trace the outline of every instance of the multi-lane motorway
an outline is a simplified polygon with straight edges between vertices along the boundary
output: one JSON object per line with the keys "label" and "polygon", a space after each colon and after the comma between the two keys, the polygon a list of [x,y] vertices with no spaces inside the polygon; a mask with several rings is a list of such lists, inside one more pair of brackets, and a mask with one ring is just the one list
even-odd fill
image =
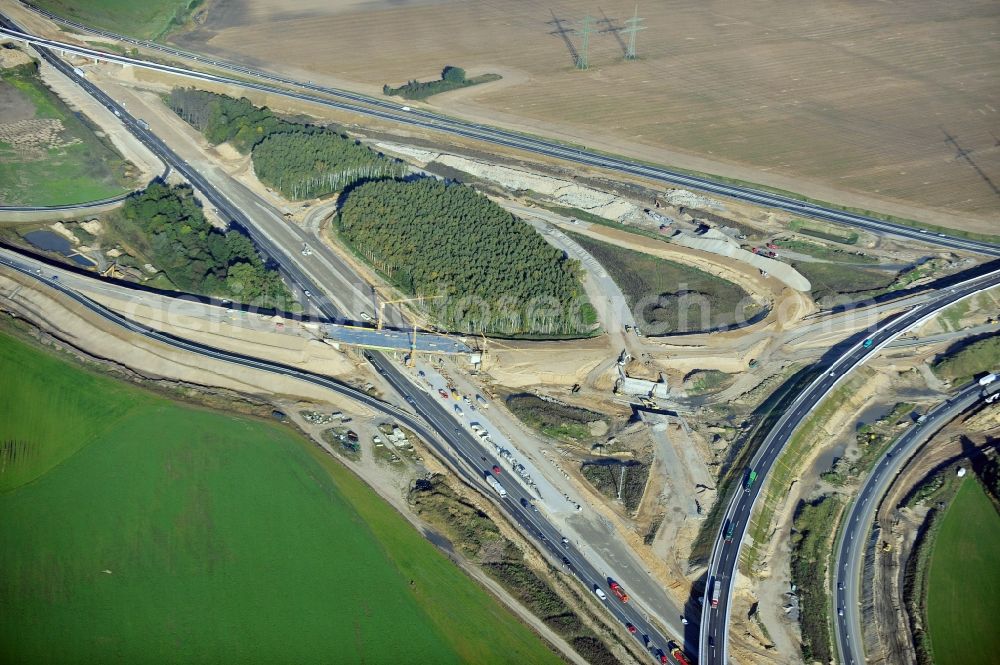
{"label": "multi-lane motorway", "polygon": [[875,465],[855,499],[841,528],[840,545],[833,575],[836,612],[834,619],[835,640],[841,664],[854,665],[865,662],[862,640],[860,604],[860,589],[864,553],[871,524],[884,495],[901,469],[921,446],[952,419],[982,399],[983,387],[974,382],[966,386],[955,395],[926,413],[922,419],[912,425],[883,455]]}
{"label": "multi-lane motorway", "polygon": [[[305,291],[322,292],[294,256],[274,245],[241,210],[234,206],[206,180],[110,98],[54,55],[48,48],[113,62],[159,70],[182,76],[246,87],[399,123],[413,125],[675,185],[679,185],[829,221],[844,223],[878,233],[931,241],[940,246],[1000,256],[1000,246],[935,234],[782,196],[637,163],[510,132],[411,109],[333,89],[285,80],[280,82],[328,95],[320,97],[263,84],[134,59],[26,34],[10,21],[0,21],[2,34],[34,44],[43,58],[75,81],[106,106],[116,112],[135,135],[187,178],[221,213],[245,227],[260,249],[277,262],[290,282]],[[799,423],[835,385],[843,375],[922,318],[966,296],[999,283],[996,273],[960,284],[937,299],[881,326],[871,335],[872,344],[864,347],[860,341],[843,355],[792,402],[750,464],[759,476],[747,493],[738,488],[723,519],[731,520],[741,539],[726,544],[721,536],[713,549],[708,582],[719,580],[724,590],[717,609],[705,602],[700,647],[703,662],[726,662],[728,613],[739,549],[764,477]],[[453,417],[426,394],[410,385],[406,376],[385,357],[371,353],[369,361],[465,462],[463,475],[482,486],[480,473],[470,473],[468,456],[482,452],[471,435],[456,427]],[[510,500],[523,498],[513,491],[503,507],[533,535],[544,536],[551,552],[561,551],[553,542],[554,528],[539,516]],[[630,606],[612,603],[610,608],[622,621],[628,619],[642,631],[654,636],[653,627]],[[604,582],[577,551],[569,550],[574,568],[588,586]],[[201,62],[255,76],[276,78],[223,62],[201,58]],[[341,315],[329,301],[316,302],[317,309],[332,319]],[[662,649],[666,647],[663,636],[652,637]]]}
{"label": "multi-lane motorway", "polygon": [[[0,258],[0,264],[45,284],[110,322],[136,334],[179,349],[217,360],[290,377],[318,385],[359,402],[394,419],[417,434],[453,469],[495,501],[515,522],[551,556],[553,564],[577,576],[586,587],[607,589],[607,574],[596,569],[573,543],[563,543],[561,534],[542,514],[528,507],[534,496],[518,482],[511,478],[504,481],[508,496],[502,499],[488,488],[484,480],[490,468],[501,463],[479,441],[463,428],[423,390],[412,384],[407,376],[385,356],[372,353],[365,355],[373,367],[423,418],[334,379],[265,360],[225,351],[170,335],[133,321],[97,303],[69,286],[50,272],[39,273],[35,263],[5,252]],[[623,624],[636,626],[636,637],[649,650],[651,657],[658,657],[660,650],[666,652],[667,639],[636,605],[620,603],[610,598],[604,602],[609,612]]]}
{"label": "multi-lane motorway", "polygon": [[[860,339],[846,350],[789,404],[752,458],[747,471],[756,473],[756,479],[746,489],[744,481],[739,483],[732,492],[711,556],[707,576],[699,645],[700,662],[704,665],[728,663],[728,624],[734,577],[738,574],[740,549],[747,532],[754,507],[768,473],[799,426],[844,377],[894,339],[946,307],[1000,283],[1000,269],[968,280],[941,291],[935,299],[915,307],[902,315],[891,317],[877,324],[864,340]],[[722,587],[717,607],[711,607],[712,588],[717,580]],[[725,538],[726,524],[732,524],[733,538]]]}
{"label": "multi-lane motorway", "polygon": [[[484,481],[485,471],[500,461],[482,449],[481,443],[457,424],[452,414],[410,382],[406,374],[386,356],[373,351],[365,356],[374,368],[420,417],[416,418],[409,413],[329,379],[263,360],[230,353],[170,336],[144,327],[102,307],[75,291],[15,260],[4,258],[3,262],[25,274],[40,279],[113,322],[134,332],[191,352],[267,371],[277,372],[321,385],[358,399],[378,411],[391,414],[426,440],[441,457],[470,484],[490,493]],[[130,131],[199,190],[223,215],[243,226],[260,249],[276,262],[288,281],[303,292],[323,293],[299,265],[296,254],[275,245],[238,206],[234,205],[205,178],[105,93],[75,72],[45,46],[35,44],[35,48],[44,59],[73,80],[118,116]],[[607,579],[570,543],[563,544],[559,533],[542,514],[522,505],[520,500],[532,498],[522,486],[510,483],[508,496],[497,504],[554,558],[557,566],[566,558],[574,574],[591,590],[596,585],[607,589]],[[667,648],[667,638],[634,603],[623,604],[609,599],[605,606],[620,622],[632,624],[653,658],[657,660]],[[316,298],[312,304],[331,321],[345,316],[328,299]],[[17,26],[3,16],[0,22],[8,30],[17,30]]]}
{"label": "multi-lane motorway", "polygon": [[[7,24],[0,31],[12,38],[61,51],[110,62],[156,70],[185,77],[249,88],[406,125],[410,125],[512,148],[623,174],[640,177],[665,184],[690,188],[822,220],[850,225],[876,233],[932,242],[939,246],[1000,256],[1000,247],[990,243],[954,237],[884,221],[875,218],[750,187],[725,183],[706,176],[694,175],[599,153],[595,151],[566,145],[557,142],[458,119],[342,90],[294,80],[218,59],[201,56],[103,31],[97,31],[78,24],[74,26],[97,34],[169,53],[175,56],[195,59],[200,64],[320,93],[322,97],[262,83],[202,72],[188,68],[157,63],[54,40],[37,37],[22,31],[15,25]],[[69,23],[51,14],[40,12],[54,19]]]}

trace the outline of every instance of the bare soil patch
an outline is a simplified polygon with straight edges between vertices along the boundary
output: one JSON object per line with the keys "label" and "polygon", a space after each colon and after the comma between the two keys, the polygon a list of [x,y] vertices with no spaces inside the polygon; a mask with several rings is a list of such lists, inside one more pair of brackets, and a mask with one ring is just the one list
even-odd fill
{"label": "bare soil patch", "polygon": [[34,118],[34,105],[26,95],[6,81],[0,81],[0,116],[3,120],[5,125]]}
{"label": "bare soil patch", "polygon": [[[221,0],[210,7],[202,27],[176,39],[182,45],[289,72],[305,72],[317,80],[340,81],[378,95],[382,83],[434,76],[445,63],[476,71],[496,66],[525,73],[520,83],[493,90],[487,88],[435,103],[452,112],[561,135],[656,160],[798,190],[812,196],[985,232],[1000,219],[996,181],[1000,178],[1000,148],[993,137],[997,121],[1000,46],[993,36],[1000,27],[1000,5],[989,2],[860,5],[842,0],[820,6],[784,0],[767,5],[655,3],[639,8],[649,30],[638,35],[638,61],[623,61],[623,36],[615,32],[632,13],[635,4],[617,1],[598,8],[581,0],[562,0],[555,4],[484,0],[360,3],[356,0],[299,4],[293,12],[277,0]],[[573,67],[573,56],[580,48],[579,23],[589,11],[597,21],[590,42],[588,72]]]}

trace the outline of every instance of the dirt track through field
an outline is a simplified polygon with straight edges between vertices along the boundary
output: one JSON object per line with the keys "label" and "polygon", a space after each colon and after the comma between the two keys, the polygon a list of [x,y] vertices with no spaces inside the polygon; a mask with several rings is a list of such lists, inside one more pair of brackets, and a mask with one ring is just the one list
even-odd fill
{"label": "dirt track through field", "polygon": [[[639,8],[646,30],[637,36],[639,61],[624,62],[621,29],[635,5],[621,0],[599,6],[580,0],[562,0],[549,6],[523,0],[430,0],[412,3],[303,0],[293,12],[277,0],[218,0],[199,29],[176,40],[183,45],[379,95],[382,84],[436,76],[447,63],[473,72],[500,71],[514,79],[431,100],[451,112],[580,140],[588,144],[657,161],[758,181],[828,200],[989,232],[1000,222],[1000,144],[997,127],[1000,122],[1000,5],[987,1],[861,4],[840,0],[822,5],[781,0],[770,4],[707,2],[647,3]],[[588,72],[575,70],[571,56],[581,48],[580,21],[588,11],[596,20],[590,43]]]}

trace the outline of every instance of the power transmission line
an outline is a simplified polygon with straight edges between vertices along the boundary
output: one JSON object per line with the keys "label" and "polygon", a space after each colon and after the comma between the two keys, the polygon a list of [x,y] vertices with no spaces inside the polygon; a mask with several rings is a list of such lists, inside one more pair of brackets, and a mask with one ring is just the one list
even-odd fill
{"label": "power transmission line", "polygon": [[637,5],[633,17],[625,21],[628,27],[623,29],[624,33],[628,34],[628,42],[625,57],[626,60],[634,60],[637,58],[636,53],[636,35],[638,31],[645,29],[645,27],[638,24],[645,19],[637,17]]}
{"label": "power transmission line", "polygon": [[583,70],[589,69],[589,39],[593,28],[592,24],[594,19],[590,15],[586,15],[582,20],[581,35],[581,48],[577,60],[577,68]]}

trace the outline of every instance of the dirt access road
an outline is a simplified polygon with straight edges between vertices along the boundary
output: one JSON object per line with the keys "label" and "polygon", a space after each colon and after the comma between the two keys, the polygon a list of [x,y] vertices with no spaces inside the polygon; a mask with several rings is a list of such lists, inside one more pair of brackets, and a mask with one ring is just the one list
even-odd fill
{"label": "dirt access road", "polygon": [[[1000,48],[994,36],[1000,28],[1000,4],[988,1],[860,4],[839,0],[821,5],[784,0],[762,5],[685,0],[639,6],[646,31],[637,35],[638,61],[623,61],[625,38],[620,31],[636,4],[618,0],[599,6],[580,0],[563,0],[545,5],[517,0],[423,0],[416,2],[337,0],[300,0],[293,8],[277,0],[215,0],[197,29],[173,39],[178,45],[301,77],[379,95],[383,84],[436,77],[444,65],[462,66],[471,74],[492,71],[506,75],[503,81],[433,98],[430,104],[450,113],[574,141],[652,161],[753,181],[843,204],[981,232],[996,231],[1000,147],[995,138],[1000,106]],[[595,19],[589,45],[590,70],[576,70],[573,59],[581,48],[581,21],[588,12]]]}

